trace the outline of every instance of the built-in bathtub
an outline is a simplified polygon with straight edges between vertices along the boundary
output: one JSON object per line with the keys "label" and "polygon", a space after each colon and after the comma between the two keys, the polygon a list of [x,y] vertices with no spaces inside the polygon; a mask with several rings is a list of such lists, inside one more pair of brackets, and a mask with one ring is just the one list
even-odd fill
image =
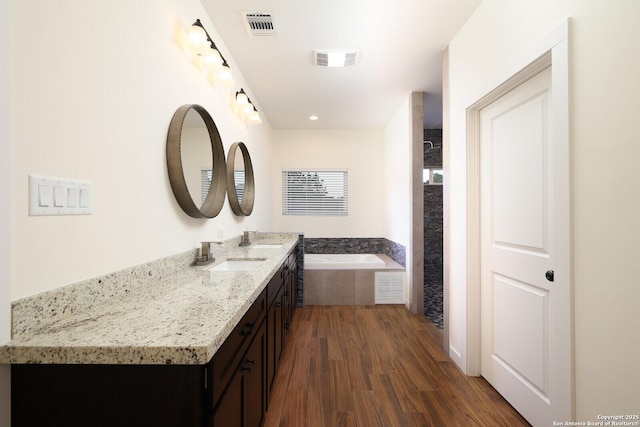
{"label": "built-in bathtub", "polygon": [[[376,304],[376,273],[400,273],[401,287],[402,292],[404,284],[404,267],[383,254],[305,254],[304,259],[305,278],[304,305],[371,305]],[[404,297],[402,301],[393,303],[404,303]]]}
{"label": "built-in bathtub", "polygon": [[305,254],[304,260],[305,266],[305,270],[352,269],[360,269],[383,268],[386,266],[386,261],[379,256],[374,254]]}

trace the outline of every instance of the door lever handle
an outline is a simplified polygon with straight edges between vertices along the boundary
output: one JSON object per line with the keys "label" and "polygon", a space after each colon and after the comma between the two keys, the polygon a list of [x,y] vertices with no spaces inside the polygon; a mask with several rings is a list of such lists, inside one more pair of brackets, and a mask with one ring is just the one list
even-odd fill
{"label": "door lever handle", "polygon": [[554,282],[554,270],[548,270],[545,274],[546,279],[550,282]]}

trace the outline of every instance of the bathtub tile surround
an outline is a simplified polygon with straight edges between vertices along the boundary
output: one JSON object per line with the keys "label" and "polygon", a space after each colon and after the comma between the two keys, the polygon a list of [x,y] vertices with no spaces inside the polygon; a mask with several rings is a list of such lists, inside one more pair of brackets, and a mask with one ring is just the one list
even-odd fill
{"label": "bathtub tile surround", "polygon": [[375,278],[375,272],[366,270],[330,270],[326,271],[307,271],[307,293],[305,297],[305,305],[375,305],[375,290],[373,285]]}
{"label": "bathtub tile surround", "polygon": [[224,247],[212,246],[219,263],[227,257],[257,257],[266,259],[263,265],[253,271],[227,272],[210,272],[204,267],[193,266],[197,249],[16,301],[12,306],[13,324],[12,342],[0,346],[0,363],[171,364],[203,364],[208,362],[275,272],[280,268],[291,248],[300,241],[300,235],[289,233],[258,233],[254,243],[284,243],[283,249],[256,249],[239,247],[240,236],[226,241]]}
{"label": "bathtub tile surround", "polygon": [[301,308],[304,304],[305,279],[304,258],[305,251],[304,242],[304,234],[300,232],[299,237],[299,241],[300,243],[297,248],[297,281],[298,279],[297,291],[296,306]]}
{"label": "bathtub tile surround", "polygon": [[310,254],[384,254],[402,266],[406,268],[406,247],[384,238],[304,238],[304,252]]}
{"label": "bathtub tile surround", "polygon": [[354,267],[327,264],[328,268],[321,268],[321,262],[312,268],[307,266],[305,277],[305,296],[304,301],[305,305],[375,305],[375,271],[404,271],[405,268],[384,254],[377,255],[384,261],[384,265],[372,264],[366,267],[364,263]]}

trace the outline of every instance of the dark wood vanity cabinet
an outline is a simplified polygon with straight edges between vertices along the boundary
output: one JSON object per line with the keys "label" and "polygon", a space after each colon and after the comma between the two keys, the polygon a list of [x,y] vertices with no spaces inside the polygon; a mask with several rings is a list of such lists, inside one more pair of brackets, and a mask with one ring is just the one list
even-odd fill
{"label": "dark wood vanity cabinet", "polygon": [[262,423],[266,409],[266,323],[264,320],[255,332],[253,338],[244,356],[239,359],[239,364],[236,368],[228,384],[213,383],[214,390],[218,387],[224,387],[221,397],[215,404],[208,419],[207,426],[212,427],[243,426],[250,427],[259,427]]}
{"label": "dark wood vanity cabinet", "polygon": [[[295,304],[294,290],[297,286],[297,259],[295,249],[271,279],[263,293],[216,354],[211,362],[213,387],[209,392],[213,405],[207,427],[229,427],[233,426],[252,427],[260,426],[268,407],[269,399],[280,361],[291,326],[291,318]],[[243,335],[249,337],[246,345],[241,343]],[[263,310],[262,315],[258,315],[259,310]]]}
{"label": "dark wood vanity cabinet", "polygon": [[266,311],[267,290],[265,289],[244,316],[208,365],[206,391],[208,406],[207,427],[241,426],[257,427],[261,424],[266,408],[266,368],[267,364]]}
{"label": "dark wood vanity cabinet", "polygon": [[29,364],[25,365],[12,365],[11,376],[11,397],[12,425],[23,427],[61,426],[68,427],[159,426],[184,427],[203,425],[204,404],[203,393],[205,382],[204,367],[196,365],[61,365]]}
{"label": "dark wood vanity cabinet", "polygon": [[294,250],[229,335],[210,362],[204,365],[12,365],[12,425],[24,427],[36,426],[93,427],[131,426],[220,427],[257,427],[261,425],[268,407],[269,396],[291,325],[291,316],[295,306],[296,272],[296,254]]}

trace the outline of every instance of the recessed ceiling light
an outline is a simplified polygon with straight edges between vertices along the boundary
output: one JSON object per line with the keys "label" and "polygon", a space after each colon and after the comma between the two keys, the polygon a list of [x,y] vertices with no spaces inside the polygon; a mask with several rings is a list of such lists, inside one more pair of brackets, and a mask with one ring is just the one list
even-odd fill
{"label": "recessed ceiling light", "polygon": [[309,120],[314,121],[318,120],[318,116],[315,115],[311,115],[309,118]]}

